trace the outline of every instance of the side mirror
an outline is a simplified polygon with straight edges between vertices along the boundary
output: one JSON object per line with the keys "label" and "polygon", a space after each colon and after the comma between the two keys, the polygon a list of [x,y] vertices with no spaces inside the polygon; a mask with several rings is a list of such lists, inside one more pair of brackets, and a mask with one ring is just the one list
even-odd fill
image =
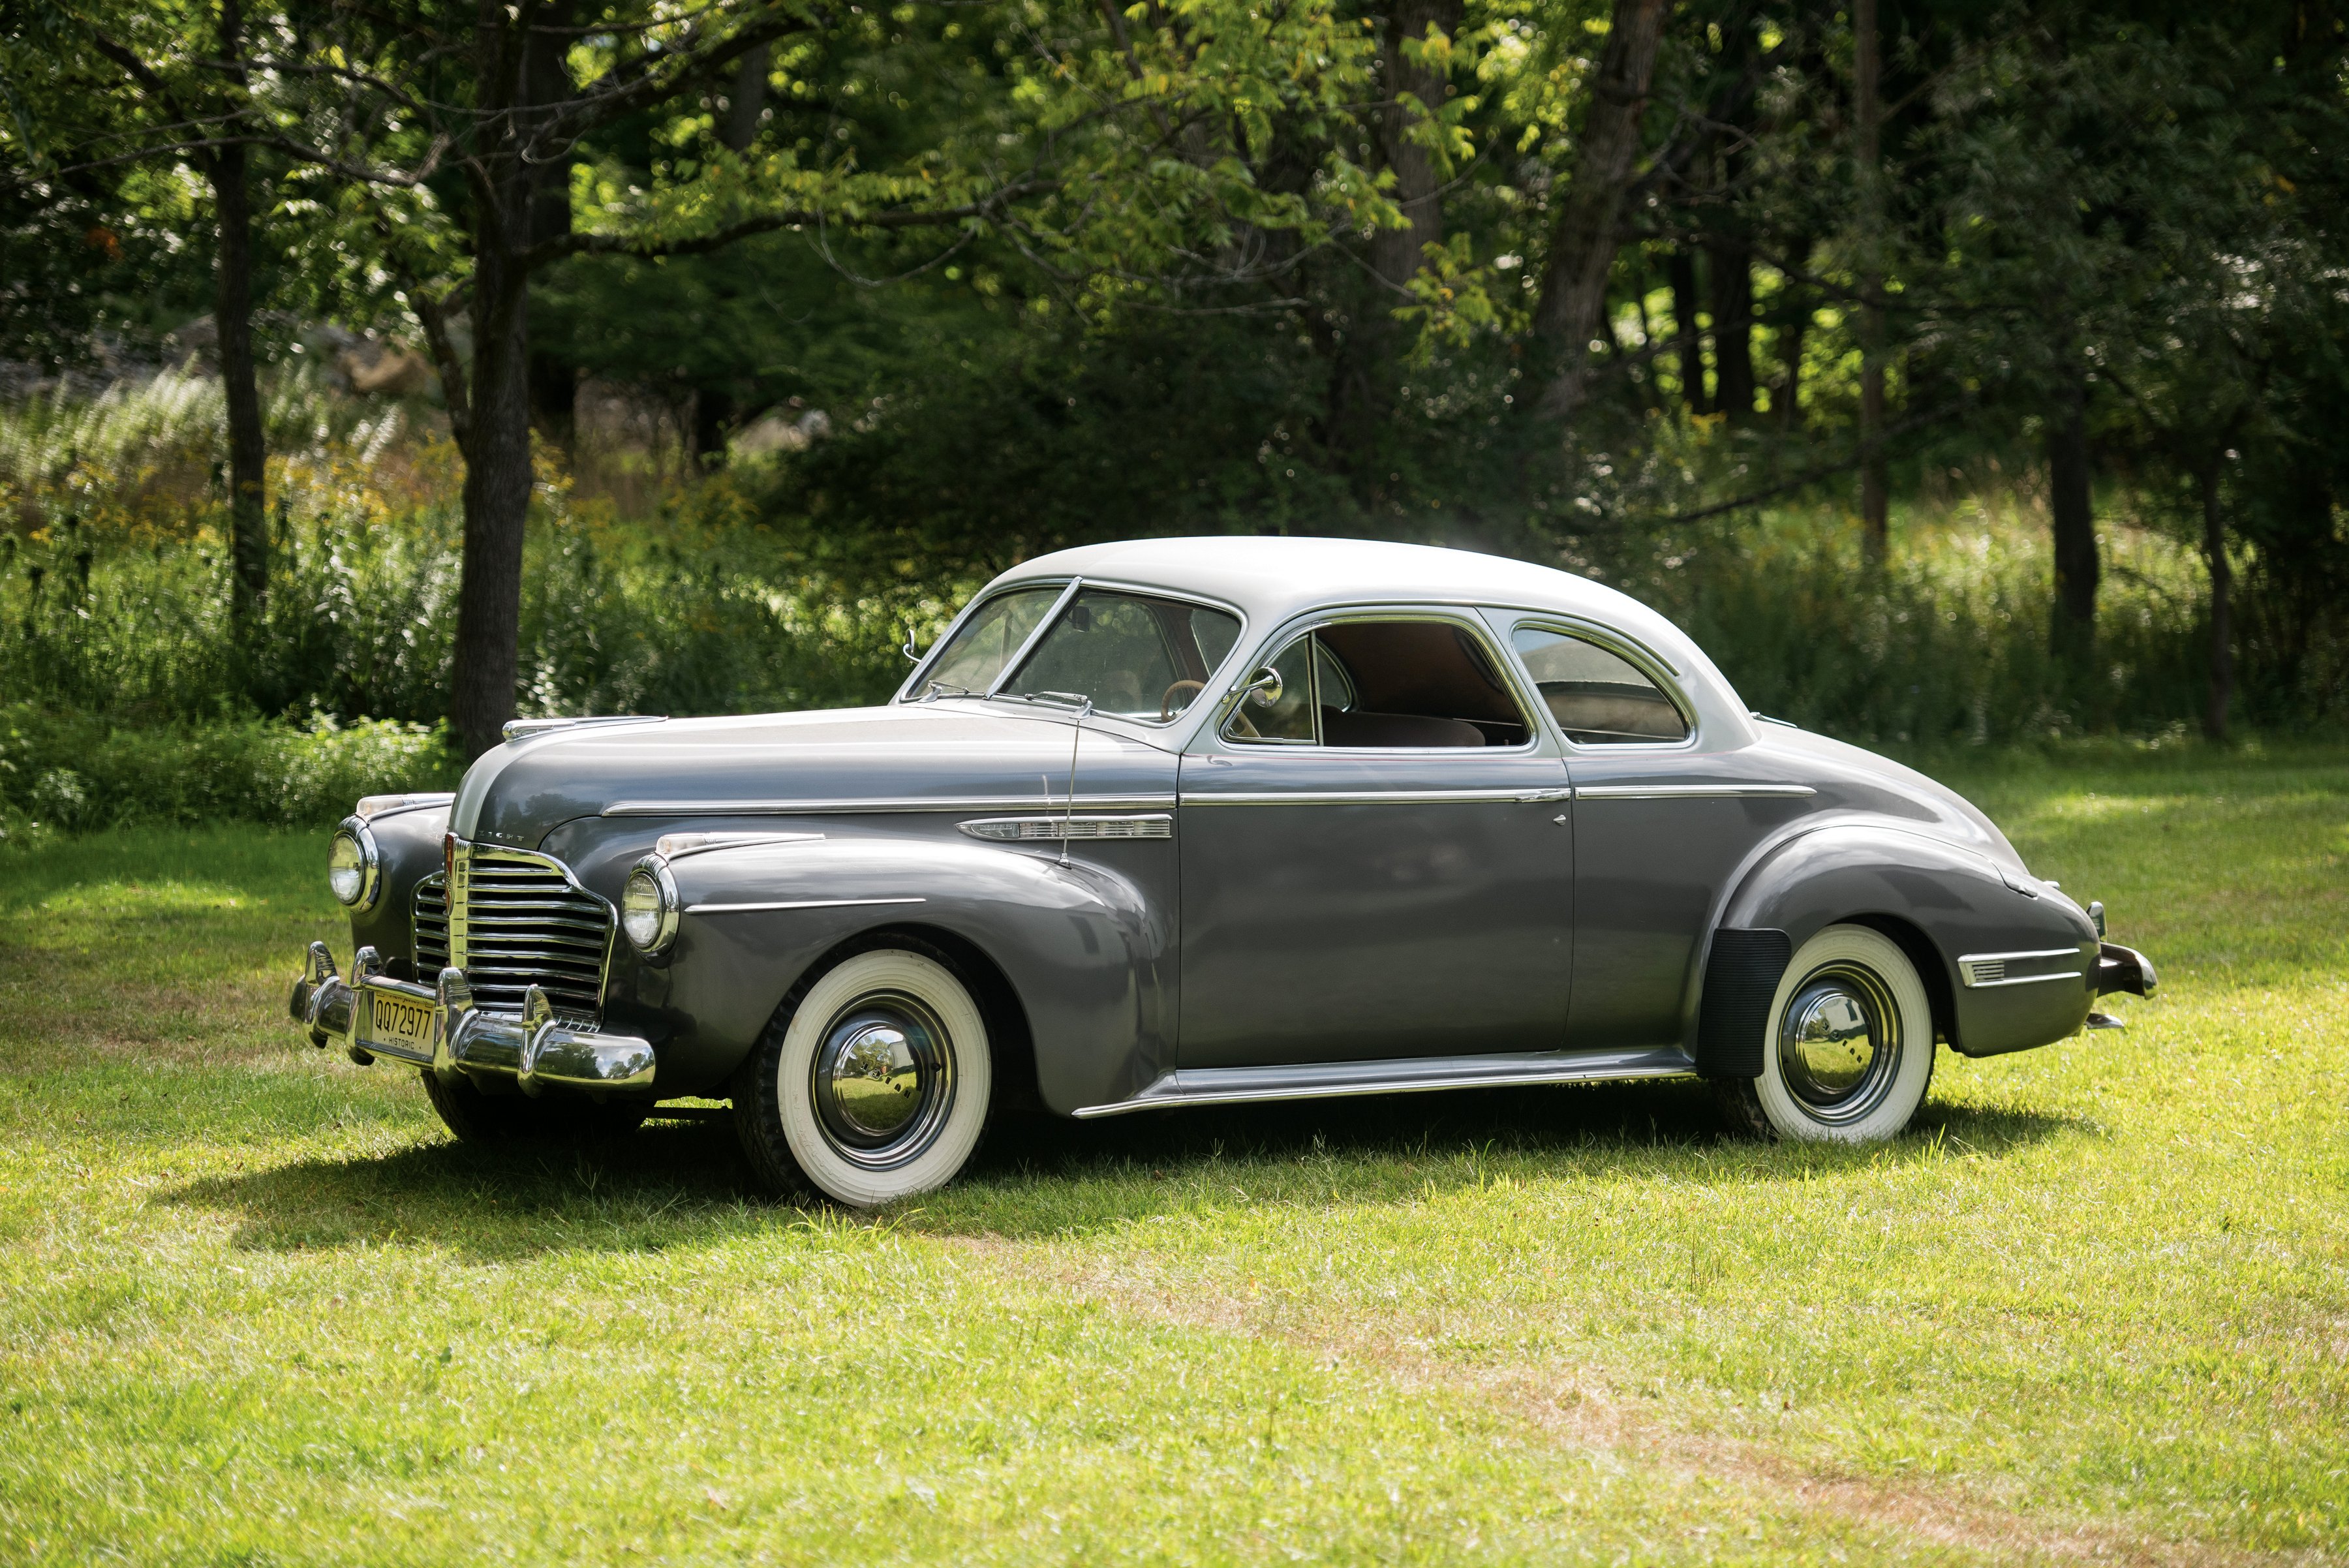
{"label": "side mirror", "polygon": [[922,652],[916,645],[914,625],[909,621],[905,625],[905,639],[899,650],[903,656],[910,661],[919,663],[923,656]]}
{"label": "side mirror", "polygon": [[1252,699],[1260,708],[1270,709],[1281,701],[1285,689],[1281,677],[1276,670],[1268,666],[1259,670],[1242,690],[1243,699]]}

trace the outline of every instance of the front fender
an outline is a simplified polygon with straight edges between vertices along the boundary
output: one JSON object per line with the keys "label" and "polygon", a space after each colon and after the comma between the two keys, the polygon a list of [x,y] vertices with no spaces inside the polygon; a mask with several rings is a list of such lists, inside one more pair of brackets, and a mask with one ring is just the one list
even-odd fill
{"label": "front fender", "polygon": [[667,963],[640,970],[640,1001],[664,1012],[671,1028],[663,1056],[662,1094],[700,1093],[722,1085],[750,1050],[784,997],[823,956],[846,940],[883,929],[948,934],[997,965],[1024,1012],[1040,1093],[1059,1112],[1127,1097],[1174,1064],[1172,921],[1133,881],[1108,866],[1042,853],[921,837],[818,837],[681,856],[670,864],[684,911]]}
{"label": "front fender", "polygon": [[[1830,923],[1861,923],[1883,928],[1908,950],[1934,1001],[1937,1026],[1961,1054],[1982,1057],[2044,1044],[2078,1032],[2093,1002],[2097,940],[2092,923],[2065,899],[2019,889],[1982,854],[1909,829],[1849,823],[1796,836],[1751,867],[1724,904],[1719,929],[1784,930],[1794,951]],[[2079,950],[2082,979],[1982,987],[1966,984],[1957,960],[1975,954],[2049,951],[2065,948]]]}
{"label": "front fender", "polygon": [[379,814],[367,820],[382,862],[380,892],[375,904],[367,910],[350,912],[353,950],[372,945],[388,963],[409,967],[393,971],[396,976],[429,983],[438,977],[413,972],[412,903],[418,883],[443,869],[443,841],[450,817],[449,807],[442,805]]}

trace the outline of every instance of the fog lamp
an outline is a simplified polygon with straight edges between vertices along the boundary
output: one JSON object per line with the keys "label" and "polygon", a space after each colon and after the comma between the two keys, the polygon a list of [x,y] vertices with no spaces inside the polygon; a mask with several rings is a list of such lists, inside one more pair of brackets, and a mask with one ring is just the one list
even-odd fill
{"label": "fog lamp", "polygon": [[633,868],[625,885],[620,913],[622,929],[636,950],[649,957],[664,951],[675,939],[679,910],[679,897],[666,861],[657,856],[648,856]]}

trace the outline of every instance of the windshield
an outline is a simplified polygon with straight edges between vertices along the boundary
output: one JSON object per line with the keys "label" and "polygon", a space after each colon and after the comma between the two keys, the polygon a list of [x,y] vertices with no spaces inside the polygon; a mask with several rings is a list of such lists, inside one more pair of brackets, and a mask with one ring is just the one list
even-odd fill
{"label": "windshield", "polygon": [[[1098,711],[1146,722],[1166,722],[1187,711],[1237,639],[1241,623],[1226,612],[1178,600],[1114,590],[1084,588],[1075,596],[999,693],[1002,696],[1059,701],[1090,699]],[[986,692],[1062,589],[1016,589],[983,605],[941,658],[929,680],[949,691]]]}
{"label": "windshield", "polygon": [[987,601],[975,613],[932,667],[925,681],[924,694],[935,691],[952,695],[977,695],[988,692],[1007,662],[1021,647],[1063,591],[1061,587],[1015,589]]}

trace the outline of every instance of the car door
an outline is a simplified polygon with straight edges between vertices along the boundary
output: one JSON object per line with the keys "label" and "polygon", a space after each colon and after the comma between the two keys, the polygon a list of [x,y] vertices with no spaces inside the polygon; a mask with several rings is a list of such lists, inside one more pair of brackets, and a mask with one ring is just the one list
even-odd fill
{"label": "car door", "polygon": [[1608,629],[1558,618],[1512,617],[1510,645],[1560,734],[1574,793],[1573,814],[1577,836],[1575,969],[1578,977],[1567,1031],[1571,1048],[1595,1050],[1682,1044],[1692,966],[1724,886],[1760,839],[1803,809],[1810,790],[1756,774],[1748,755],[1713,744],[1663,660]]}
{"label": "car door", "polygon": [[1552,1050],[1564,1044],[1571,976],[1574,836],[1559,748],[1530,712],[1532,698],[1481,621],[1464,612],[1366,612],[1288,628],[1268,643],[1280,691],[1256,691],[1206,726],[1181,762],[1178,823],[1183,885],[1180,1065],[1187,1069]]}

